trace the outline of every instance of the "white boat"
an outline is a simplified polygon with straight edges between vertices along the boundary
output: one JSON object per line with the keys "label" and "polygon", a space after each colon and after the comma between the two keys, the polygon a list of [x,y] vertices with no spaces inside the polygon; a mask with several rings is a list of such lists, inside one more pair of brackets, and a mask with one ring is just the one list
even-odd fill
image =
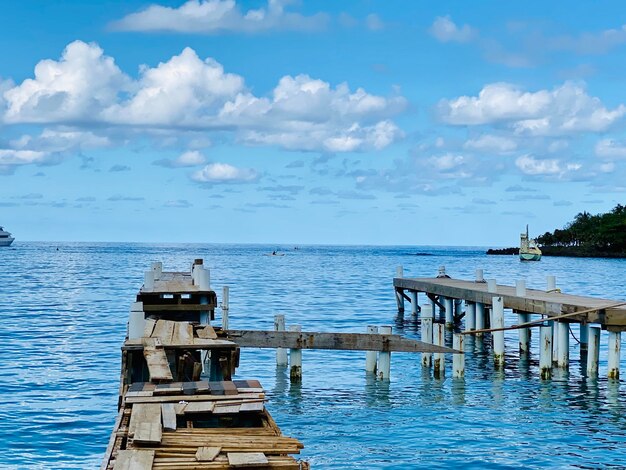
{"label": "white boat", "polygon": [[529,238],[528,231],[528,224],[526,227],[526,233],[520,234],[520,248],[519,252],[520,260],[525,261],[538,261],[541,259],[542,253],[537,245],[535,240]]}
{"label": "white boat", "polygon": [[0,247],[5,246],[10,246],[14,240],[10,233],[4,230],[3,227],[0,227]]}

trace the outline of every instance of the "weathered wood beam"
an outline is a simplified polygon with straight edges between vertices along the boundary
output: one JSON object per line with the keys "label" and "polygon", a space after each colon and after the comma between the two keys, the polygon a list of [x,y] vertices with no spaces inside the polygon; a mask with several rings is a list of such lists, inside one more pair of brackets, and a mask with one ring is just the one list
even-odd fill
{"label": "weathered wood beam", "polygon": [[239,330],[227,330],[227,338],[242,347],[269,348],[309,349],[346,350],[404,352],[449,353],[459,353],[453,349],[413,340],[405,338],[399,335],[363,334],[358,333],[310,332]]}

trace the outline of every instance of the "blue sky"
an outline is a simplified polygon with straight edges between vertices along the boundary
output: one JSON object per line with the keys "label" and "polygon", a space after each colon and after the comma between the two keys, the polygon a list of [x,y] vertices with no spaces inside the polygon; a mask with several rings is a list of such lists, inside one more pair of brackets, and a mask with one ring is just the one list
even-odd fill
{"label": "blue sky", "polygon": [[20,240],[178,242],[233,242],[303,244],[515,245],[527,222],[535,235],[562,226],[580,211],[602,212],[625,200],[626,110],[623,67],[626,62],[626,13],[621,2],[413,2],[385,1],[316,2],[204,0],[147,2],[123,1],[8,1],[1,4],[0,26],[0,222]]}

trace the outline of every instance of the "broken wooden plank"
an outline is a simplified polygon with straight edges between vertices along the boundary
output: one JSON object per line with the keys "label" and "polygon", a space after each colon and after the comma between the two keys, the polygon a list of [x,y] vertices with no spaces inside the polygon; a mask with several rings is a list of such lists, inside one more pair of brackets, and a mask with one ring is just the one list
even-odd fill
{"label": "broken wooden plank", "polygon": [[197,451],[195,456],[197,461],[202,462],[209,462],[214,460],[218,456],[221,451],[221,447],[199,447]]}
{"label": "broken wooden plank", "polygon": [[183,392],[183,383],[179,382],[170,382],[172,383],[156,384],[153,394],[154,396],[179,394]]}
{"label": "broken wooden plank", "polygon": [[133,405],[131,412],[131,417],[130,417],[128,433],[131,437],[134,435],[139,424],[144,423],[158,423],[160,427],[161,419],[161,405],[159,404],[146,403],[146,404],[141,403]]}
{"label": "broken wooden plank", "polygon": [[118,450],[113,470],[151,470],[155,456],[155,450]]}
{"label": "broken wooden plank", "polygon": [[265,394],[261,394],[249,393],[251,394],[227,395],[208,395],[204,394],[200,395],[167,395],[147,397],[130,397],[126,399],[126,404],[153,403],[179,402],[204,401],[226,401],[241,400],[242,402],[249,401],[257,401],[265,398]]}
{"label": "broken wooden plank", "polygon": [[242,403],[240,406],[240,412],[260,412],[264,410],[264,404],[263,400],[258,402],[250,402]]}
{"label": "broken wooden plank", "polygon": [[158,422],[139,422],[136,426],[133,439],[133,444],[148,445],[160,445],[162,438],[162,428],[160,412],[157,414]]}
{"label": "broken wooden plank", "polygon": [[156,324],[156,320],[152,319],[146,319],[145,322],[143,337],[151,337],[153,331]]}
{"label": "broken wooden plank", "polygon": [[264,453],[256,452],[228,452],[227,455],[230,466],[235,467],[253,467],[263,465],[268,465],[268,460]]}
{"label": "broken wooden plank", "polygon": [[167,320],[159,319],[156,324],[153,332],[151,336],[155,338],[159,338],[163,344],[171,344],[175,326],[177,322]]}
{"label": "broken wooden plank", "polygon": [[144,348],[143,352],[148,368],[151,381],[159,380],[160,381],[169,381],[173,380],[172,374],[166,354],[164,350],[160,348],[158,349]]}
{"label": "broken wooden plank", "polygon": [[399,335],[393,335],[350,333],[271,331],[241,330],[228,330],[227,334],[229,339],[235,342],[241,347],[271,348],[310,349],[391,351],[400,352],[461,353],[453,349],[404,338]]}
{"label": "broken wooden plank", "polygon": [[221,384],[223,390],[225,395],[237,395],[238,393],[237,387],[235,385],[232,381],[222,381]]}
{"label": "broken wooden plank", "polygon": [[177,427],[177,423],[176,416],[177,415],[174,403],[162,403],[161,406],[161,413],[162,417],[163,429],[169,431],[175,431]]}
{"label": "broken wooden plank", "polygon": [[193,329],[192,325],[188,322],[175,322],[174,328],[172,336],[170,343],[177,344],[187,344],[192,345],[194,340],[193,333]]}
{"label": "broken wooden plank", "polygon": [[208,325],[205,327],[197,330],[197,334],[198,338],[205,339],[217,339],[218,337],[215,331],[211,325]]}

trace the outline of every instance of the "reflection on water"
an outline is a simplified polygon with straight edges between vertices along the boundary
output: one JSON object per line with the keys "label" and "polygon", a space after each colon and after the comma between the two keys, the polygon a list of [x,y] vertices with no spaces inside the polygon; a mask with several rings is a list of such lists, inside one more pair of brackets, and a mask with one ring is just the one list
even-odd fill
{"label": "reflection on water", "polygon": [[[434,276],[441,264],[452,277],[473,279],[475,268],[484,268],[485,276],[510,285],[525,277],[528,288],[545,288],[545,275],[554,274],[562,291],[623,300],[624,260],[587,260],[545,257],[540,263],[521,263],[511,256],[487,257],[482,250],[423,247],[303,247],[282,257],[266,257],[267,246],[72,244],[50,246],[32,243],[0,251],[0,342],[0,392],[4,398],[0,413],[0,467],[5,468],[97,468],[115,419],[121,342],[124,336],[129,307],[151,261],[163,260],[166,270],[188,270],[191,260],[203,256],[211,270],[211,280],[219,295],[223,285],[231,285],[230,321],[232,328],[273,329],[273,314],[284,313],[288,324],[300,324],[303,330],[364,332],[367,325],[394,325],[395,331],[419,339],[419,326],[408,311],[398,318],[392,282],[396,266],[403,265],[406,276]],[[447,358],[446,376],[435,380],[431,369],[421,368],[421,354],[392,353],[391,382],[381,382],[364,373],[365,353],[303,350],[303,379],[301,384],[290,384],[288,367],[276,367],[274,350],[244,350],[238,377],[258,378],[267,389],[268,407],[284,433],[304,441],[303,455],[317,468],[569,468],[626,467],[626,424],[624,391],[620,382],[606,380],[606,338],[603,331],[599,380],[585,377],[586,364],[572,338],[570,372],[556,372],[552,381],[540,380],[538,366],[538,334],[532,335],[530,356],[519,358],[517,331],[505,333],[506,353],[504,369],[494,369],[490,335],[465,338],[466,376],[463,380],[452,378],[451,358]],[[506,324],[517,323],[517,317],[506,311]],[[431,256],[412,256],[417,251]]]}

